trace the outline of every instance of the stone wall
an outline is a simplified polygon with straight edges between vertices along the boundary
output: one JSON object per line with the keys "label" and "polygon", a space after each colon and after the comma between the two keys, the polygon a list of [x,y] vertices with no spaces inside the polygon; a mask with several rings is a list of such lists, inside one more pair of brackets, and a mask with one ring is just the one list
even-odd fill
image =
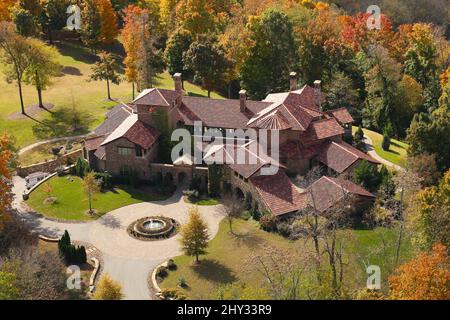
{"label": "stone wall", "polygon": [[20,177],[25,177],[32,173],[39,172],[47,172],[51,173],[55,172],[57,168],[61,166],[65,166],[69,158],[75,162],[77,158],[82,156],[82,151],[81,149],[60,156],[57,159],[32,165],[24,167],[17,167],[16,169],[17,175],[22,176]]}

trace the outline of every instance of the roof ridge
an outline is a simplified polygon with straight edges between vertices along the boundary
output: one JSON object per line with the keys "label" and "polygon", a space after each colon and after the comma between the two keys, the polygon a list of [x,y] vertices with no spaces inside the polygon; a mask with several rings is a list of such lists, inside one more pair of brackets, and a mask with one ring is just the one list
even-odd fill
{"label": "roof ridge", "polygon": [[169,107],[170,105],[163,95],[158,88],[154,88],[165,102]]}

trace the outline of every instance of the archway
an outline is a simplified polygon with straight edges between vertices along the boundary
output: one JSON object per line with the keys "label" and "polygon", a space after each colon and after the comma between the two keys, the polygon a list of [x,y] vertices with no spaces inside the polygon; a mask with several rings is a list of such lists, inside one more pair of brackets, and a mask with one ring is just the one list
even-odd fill
{"label": "archway", "polygon": [[245,196],[243,191],[240,188],[236,187],[235,190],[235,196],[240,200],[244,200]]}
{"label": "archway", "polygon": [[178,175],[177,179],[178,183],[181,183],[185,181],[187,177],[187,174],[184,172],[179,172]]}

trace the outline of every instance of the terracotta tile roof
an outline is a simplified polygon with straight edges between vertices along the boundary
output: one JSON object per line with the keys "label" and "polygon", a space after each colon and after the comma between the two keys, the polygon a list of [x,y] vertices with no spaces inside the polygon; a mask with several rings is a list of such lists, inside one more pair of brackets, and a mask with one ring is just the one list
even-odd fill
{"label": "terracotta tile roof", "polygon": [[84,145],[87,151],[97,150],[100,147],[101,143],[105,140],[105,136],[103,134],[102,136],[98,136],[86,138],[84,141]]}
{"label": "terracotta tile roof", "polygon": [[[251,142],[241,146],[226,144],[209,146],[205,151],[204,161],[207,162],[209,161],[217,163],[223,163],[228,165],[228,167],[242,176],[247,179],[259,172],[262,167],[271,164],[278,167],[285,167],[269,156],[265,154],[259,154],[260,150],[253,144],[257,142]],[[255,148],[251,149],[251,144]]]}
{"label": "terracotta tile roof", "polygon": [[374,198],[375,196],[361,187],[355,184],[351,181],[324,176],[312,184],[309,188],[310,192],[304,193],[309,195],[310,205],[320,212],[324,212],[332,207],[341,200],[348,194],[352,194],[365,197]]}
{"label": "terracotta tile roof", "polygon": [[138,121],[127,131],[123,137],[132,142],[140,146],[144,149],[148,149],[156,142],[160,135],[160,132],[156,129],[145,125],[142,121]]}
{"label": "terracotta tile roof", "polygon": [[333,137],[335,136],[344,134],[344,130],[334,118],[325,119],[318,121],[314,121],[309,127],[306,133],[299,138],[306,143]]}
{"label": "terracotta tile roof", "polygon": [[278,109],[268,115],[262,118],[256,122],[255,127],[263,129],[271,130],[272,129],[283,130],[288,129],[292,127],[289,122],[285,115]]}
{"label": "terracotta tile roof", "polygon": [[125,138],[134,143],[141,146],[142,148],[147,149],[151,147],[156,141],[160,137],[160,132],[154,128],[146,125],[141,121],[138,120],[137,114],[132,114],[121,123],[101,144],[103,146],[107,144],[120,138]]}
{"label": "terracotta tile roof", "polygon": [[267,207],[273,215],[281,215],[299,210],[307,206],[308,200],[308,195],[305,193],[300,193],[287,176],[282,170],[279,170],[277,174],[273,175],[267,175],[265,176],[261,175],[250,178],[250,181],[253,185]]}
{"label": "terracotta tile roof", "polygon": [[379,164],[379,162],[363,152],[355,148],[344,142],[340,142],[338,143],[333,141],[326,144],[322,147],[320,152],[317,157],[319,161],[335,171],[339,173],[343,172],[358,160],[361,159],[366,160],[372,163]]}
{"label": "terracotta tile roof", "polygon": [[170,106],[176,99],[180,97],[180,95],[177,91],[153,88],[151,89],[147,89],[143,90],[141,94],[137,98],[132,101],[132,104],[146,105],[153,106]]}
{"label": "terracotta tile roof", "polygon": [[338,108],[340,109],[336,109],[327,111],[327,113],[334,117],[339,123],[344,124],[348,124],[353,122],[354,120],[346,108]]}
{"label": "terracotta tile roof", "polygon": [[232,99],[227,99],[223,100],[217,99],[211,99],[200,97],[183,96],[181,105],[179,109],[181,115],[185,120],[186,124],[192,125],[194,121],[202,121],[205,126],[212,127],[237,129],[238,128],[246,128],[248,120],[255,114],[267,107],[271,103],[247,100],[246,102],[248,111],[243,114],[240,110],[240,100]]}
{"label": "terracotta tile roof", "polygon": [[280,147],[280,158],[287,159],[309,159],[315,156],[320,152],[322,148],[321,149],[322,144],[319,144],[306,146],[301,143],[297,141],[291,141],[284,142]]}

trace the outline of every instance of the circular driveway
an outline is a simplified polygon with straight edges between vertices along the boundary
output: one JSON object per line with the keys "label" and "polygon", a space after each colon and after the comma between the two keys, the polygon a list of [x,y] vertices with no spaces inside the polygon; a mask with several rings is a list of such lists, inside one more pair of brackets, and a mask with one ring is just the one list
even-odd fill
{"label": "circular driveway", "polygon": [[[25,223],[33,230],[41,234],[54,237],[62,235],[64,230],[68,230],[72,239],[90,243],[102,252],[104,261],[104,271],[122,284],[126,299],[149,299],[150,295],[147,285],[148,274],[159,264],[168,259],[181,254],[179,242],[180,235],[168,239],[155,241],[140,241],[129,236],[126,230],[129,224],[142,217],[159,215],[174,218],[182,224],[186,222],[190,205],[184,202],[182,195],[182,188],[180,188],[167,200],[155,202],[146,202],[123,207],[110,212],[95,221],[80,223],[55,222],[29,214],[21,207],[21,195],[25,187],[25,181],[19,177],[14,177],[14,192],[16,196],[14,206]],[[223,216],[219,206],[200,206],[199,211],[208,225],[211,239],[217,234],[219,224]]]}

